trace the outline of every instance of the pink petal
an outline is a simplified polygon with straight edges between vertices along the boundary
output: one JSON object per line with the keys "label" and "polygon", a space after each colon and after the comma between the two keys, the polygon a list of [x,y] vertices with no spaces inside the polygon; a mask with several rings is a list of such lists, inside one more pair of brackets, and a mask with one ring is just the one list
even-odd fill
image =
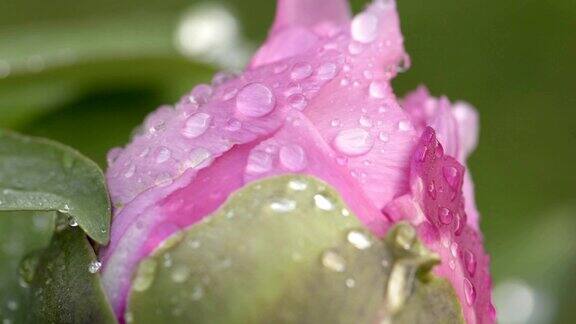
{"label": "pink petal", "polygon": [[[478,136],[478,115],[475,109],[469,104],[462,102],[458,102],[452,105],[445,97],[438,99],[431,96],[426,88],[422,86],[407,96],[403,101],[403,107],[410,115],[414,124],[421,133],[428,125],[435,130],[438,139],[442,145],[446,154],[456,157],[460,163],[465,164],[468,157],[476,147]],[[465,208],[468,215],[468,224],[475,229],[478,229],[479,214],[476,207],[472,179],[468,173],[464,178],[464,186]]]}
{"label": "pink petal", "polygon": [[337,163],[337,155],[316,130],[311,122],[302,114],[297,111],[289,115],[288,120],[284,127],[271,138],[261,143],[251,151],[246,170],[245,178],[247,182],[266,177],[282,174],[289,174],[298,173],[311,175],[323,180],[335,188],[343,198],[349,207],[370,230],[377,235],[382,236],[389,227],[389,222],[376,206],[367,199],[359,185],[357,180],[353,178],[345,167]]}
{"label": "pink petal", "polygon": [[[489,257],[484,253],[481,235],[473,228],[466,224],[466,216],[462,186],[465,169],[453,157],[446,155],[432,128],[427,127],[424,132],[414,154],[411,170],[412,201],[403,196],[400,201],[396,201],[386,208],[388,213],[398,212],[407,214],[393,216],[394,219],[406,218],[419,227],[419,231],[428,247],[440,254],[442,262],[435,270],[437,274],[451,281],[460,299],[467,323],[494,323],[493,308],[491,301],[491,281],[489,271]],[[419,209],[426,218],[418,217],[421,215],[409,215]],[[411,202],[417,205],[409,207]]]}
{"label": "pink petal", "polygon": [[339,30],[342,26],[347,26],[350,16],[347,0],[279,0],[278,2],[275,22],[271,32],[266,42],[255,55],[250,65],[252,68],[275,62],[304,53],[314,47],[320,38],[330,36]]}

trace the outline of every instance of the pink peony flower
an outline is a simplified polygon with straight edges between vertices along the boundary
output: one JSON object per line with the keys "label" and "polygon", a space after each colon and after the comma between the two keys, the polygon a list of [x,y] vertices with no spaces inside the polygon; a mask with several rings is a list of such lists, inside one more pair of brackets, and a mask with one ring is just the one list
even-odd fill
{"label": "pink peony flower", "polygon": [[434,271],[452,283],[461,301],[465,319],[470,323],[491,323],[496,319],[491,301],[489,259],[483,249],[471,179],[464,166],[468,155],[477,146],[478,116],[470,105],[431,97],[425,88],[420,88],[402,100],[395,97],[390,81],[410,63],[404,49],[395,2],[391,0],[376,0],[361,13],[352,18],[345,0],[279,0],[276,20],[268,38],[241,75],[217,74],[211,85],[199,85],[173,107],[163,106],[146,118],[141,130],[124,149],[115,149],[110,152],[107,176],[115,208],[110,245],[102,251],[104,287],[118,315],[123,314],[132,275],[139,261],[148,255],[170,235],[182,228],[190,226],[218,209],[232,192],[255,180],[280,174],[299,173],[316,176],[336,188],[360,220],[376,235],[383,236],[395,221],[407,220],[417,228],[424,243],[441,256],[442,262]]}

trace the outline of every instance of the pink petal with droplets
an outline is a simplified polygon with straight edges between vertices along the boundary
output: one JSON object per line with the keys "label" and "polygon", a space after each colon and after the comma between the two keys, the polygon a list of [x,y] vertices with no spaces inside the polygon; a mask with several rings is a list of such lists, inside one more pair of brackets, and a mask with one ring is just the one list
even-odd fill
{"label": "pink petal with droplets", "polygon": [[280,0],[278,2],[275,21],[269,36],[265,43],[254,56],[250,65],[252,68],[272,63],[304,53],[315,46],[321,38],[330,36],[338,31],[342,26],[346,26],[350,18],[350,11],[346,0]]}
{"label": "pink petal with droplets", "polygon": [[[432,128],[427,127],[423,133],[411,163],[411,194],[414,199],[407,204],[407,197],[402,197],[400,201],[393,202],[385,209],[389,213],[400,212],[393,219],[402,218],[407,219],[417,226],[421,235],[428,247],[440,254],[442,262],[434,271],[439,275],[451,281],[460,299],[467,323],[493,323],[495,319],[491,317],[491,281],[489,271],[489,258],[483,249],[482,238],[477,230],[467,224],[462,187],[465,169],[455,158],[445,154]],[[420,207],[426,219],[415,215],[409,215]],[[411,203],[419,205],[409,207]]]}
{"label": "pink petal with droplets", "polygon": [[[422,86],[405,97],[402,103],[404,108],[410,115],[414,124],[421,133],[428,125],[435,130],[438,139],[444,149],[446,154],[457,157],[459,162],[465,165],[466,160],[476,147],[478,136],[478,115],[475,109],[469,104],[462,102],[451,104],[447,98],[443,97],[439,99],[432,97],[426,87]],[[473,183],[470,175],[468,173],[464,178],[464,186],[465,208],[468,215],[468,224],[478,230],[479,214],[476,207],[474,194]]]}

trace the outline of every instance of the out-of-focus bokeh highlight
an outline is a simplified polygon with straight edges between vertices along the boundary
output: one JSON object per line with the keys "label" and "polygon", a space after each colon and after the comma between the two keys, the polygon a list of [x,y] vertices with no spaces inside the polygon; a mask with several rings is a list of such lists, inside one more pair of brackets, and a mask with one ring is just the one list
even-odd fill
{"label": "out-of-focus bokeh highlight", "polygon": [[[436,96],[444,94],[473,103],[480,111],[482,124],[480,145],[471,162],[488,250],[491,254],[495,288],[494,295],[499,314],[499,323],[572,323],[576,322],[576,110],[576,0],[532,0],[518,1],[484,0],[456,1],[399,0],[399,7],[408,50],[412,57],[413,68],[395,81],[396,92],[400,95],[424,82]],[[5,0],[0,2],[0,127],[55,139],[75,147],[104,166],[106,151],[127,141],[133,128],[141,122],[145,114],[161,104],[174,102],[195,84],[209,81],[214,72],[220,70],[240,70],[265,35],[273,17],[274,0],[197,1],[193,0],[50,0]],[[353,1],[354,10],[359,10],[366,1]]]}

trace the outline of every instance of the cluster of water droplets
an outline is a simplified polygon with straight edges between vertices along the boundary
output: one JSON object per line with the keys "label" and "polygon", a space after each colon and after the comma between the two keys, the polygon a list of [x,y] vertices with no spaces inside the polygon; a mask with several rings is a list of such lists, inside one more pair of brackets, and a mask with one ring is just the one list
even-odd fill
{"label": "cluster of water droplets", "polygon": [[[477,247],[481,247],[481,240],[476,232],[467,228],[462,189],[464,170],[453,157],[445,155],[442,147],[431,130],[427,129],[424,133],[419,147],[414,156],[415,167],[424,177],[423,185],[424,195],[424,205],[428,220],[438,229],[440,236],[440,253],[451,271],[453,272],[454,280],[460,280],[461,289],[464,293],[466,305],[470,307],[477,307],[478,298],[477,289],[478,285],[489,287],[489,276],[486,269],[478,270],[478,258],[486,258]],[[488,299],[486,308],[493,309],[492,305]],[[458,281],[453,284],[458,285]]]}

